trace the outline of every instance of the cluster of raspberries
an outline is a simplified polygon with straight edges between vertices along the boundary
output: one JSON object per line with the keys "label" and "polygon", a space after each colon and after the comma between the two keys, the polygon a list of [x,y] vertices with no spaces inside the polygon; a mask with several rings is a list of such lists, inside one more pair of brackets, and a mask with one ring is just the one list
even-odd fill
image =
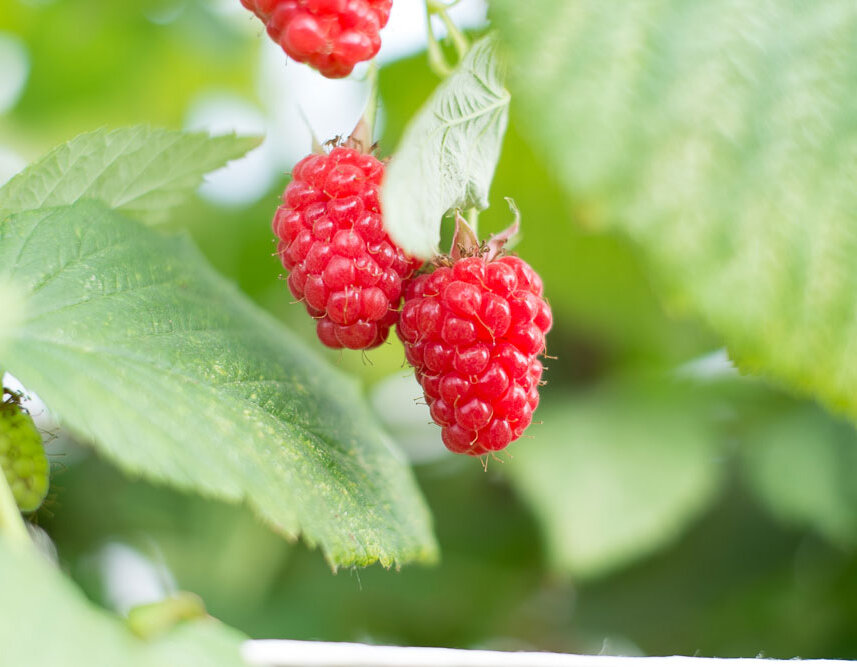
{"label": "cluster of raspberries", "polygon": [[381,46],[380,30],[387,24],[393,0],[241,0],[242,4],[262,20],[270,37],[292,58],[298,62],[307,63],[329,78],[340,78],[349,75],[357,63],[374,58]]}
{"label": "cluster of raspberries", "polygon": [[539,275],[521,258],[505,255],[493,244],[472,247],[449,257],[437,257],[418,273],[424,262],[407,255],[384,230],[379,194],[385,165],[374,157],[352,147],[339,146],[326,153],[308,155],[296,165],[273,221],[280,259],[288,272],[288,287],[316,321],[320,342],[332,348],[368,349],[382,344],[394,324],[429,405],[433,420],[442,427],[443,442],[450,451],[476,456],[501,450],[524,433],[537,406],[543,369],[539,356],[545,352],[545,335],[551,327],[552,318]]}

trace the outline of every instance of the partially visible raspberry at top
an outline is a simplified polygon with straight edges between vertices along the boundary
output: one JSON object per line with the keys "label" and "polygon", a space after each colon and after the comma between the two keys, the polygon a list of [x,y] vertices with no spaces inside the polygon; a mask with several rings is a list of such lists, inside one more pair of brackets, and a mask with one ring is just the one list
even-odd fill
{"label": "partially visible raspberry at top", "polygon": [[284,192],[283,202],[273,219],[272,228],[279,240],[278,251],[284,266],[289,272],[288,285],[295,298],[304,302],[310,315],[317,319],[317,334],[322,343],[333,348],[370,349],[386,341],[391,326],[397,321],[404,281],[423,263],[409,256],[390,239],[383,226],[380,204],[380,187],[385,165],[373,156],[349,147],[335,147],[329,154],[312,154],[299,162],[292,171],[293,179]]}
{"label": "partially visible raspberry at top", "polygon": [[370,60],[378,53],[381,45],[380,30],[387,24],[393,0],[241,0],[242,4],[257,15],[265,23],[269,36],[281,46],[288,55],[297,61],[308,63],[328,78],[339,78],[347,76],[358,62]]}
{"label": "partially visible raspberry at top", "polygon": [[551,310],[543,297],[543,284],[537,273],[522,259],[512,256],[492,257],[484,247],[473,256],[460,258],[427,274],[420,275],[408,285],[397,331],[423,390],[434,421],[442,427],[442,440],[450,451],[476,456],[503,449],[520,436],[529,425],[539,401],[539,386],[544,368],[538,358],[545,350],[545,335],[552,326]]}

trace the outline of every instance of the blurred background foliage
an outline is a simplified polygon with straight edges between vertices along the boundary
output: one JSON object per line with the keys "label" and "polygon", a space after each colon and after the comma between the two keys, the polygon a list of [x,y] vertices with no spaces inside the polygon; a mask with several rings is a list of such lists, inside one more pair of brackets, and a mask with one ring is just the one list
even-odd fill
{"label": "blurred background foliage", "polygon": [[[381,418],[411,458],[435,517],[443,558],[439,566],[391,572],[378,567],[331,574],[320,555],[271,535],[249,512],[129,479],[62,437],[47,445],[56,471],[50,501],[36,519],[56,543],[61,564],[95,601],[118,610],[159,590],[184,589],[201,594],[212,614],[251,636],[612,653],[857,658],[857,440],[851,427],[813,405],[734,372],[720,341],[698,324],[680,318],[654,296],[642,258],[629,240],[589,229],[587,207],[571,204],[519,130],[530,120],[513,104],[510,128],[492,191],[493,206],[480,217],[482,235],[505,227],[511,216],[502,197],[514,197],[524,216],[524,236],[516,250],[543,274],[557,323],[549,338],[550,365],[539,420],[503,463],[489,460],[486,472],[477,461],[446,455],[407,370],[397,341],[367,355],[329,353],[330,361],[362,378]],[[267,88],[279,80],[263,77],[270,52],[259,28],[230,3],[207,0],[0,0],[0,69],[9,89],[19,77],[19,89],[0,110],[0,163],[8,174],[53,145],[85,130],[143,122],[174,127],[187,126],[201,98],[227,95],[275,124]],[[279,169],[263,194],[229,206],[202,196],[176,213],[172,227],[189,231],[215,266],[310,341],[312,322],[289,299],[268,225],[288,176]],[[407,122],[438,82],[420,53],[384,64],[380,83],[384,120],[381,150],[389,155]]]}

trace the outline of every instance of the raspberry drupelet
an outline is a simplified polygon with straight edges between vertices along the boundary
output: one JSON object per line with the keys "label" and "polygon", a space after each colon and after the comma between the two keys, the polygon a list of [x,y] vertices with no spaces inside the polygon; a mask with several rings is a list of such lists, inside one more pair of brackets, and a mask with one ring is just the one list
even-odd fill
{"label": "raspberry drupelet", "polygon": [[378,53],[381,45],[380,30],[387,24],[393,0],[240,0],[245,7],[254,13],[265,23],[268,34],[290,57],[299,62],[307,63],[329,78],[339,78],[347,76],[358,62],[370,60]]}
{"label": "raspberry drupelet", "polygon": [[278,253],[285,268],[289,271],[288,286],[296,299],[303,301],[309,314],[317,320],[317,334],[322,343],[331,348],[370,349],[386,341],[391,326],[397,322],[403,284],[423,262],[407,256],[390,238],[383,227],[380,200],[380,187],[385,165],[373,156],[343,145],[332,149],[329,154],[311,154],[296,165],[292,173],[293,179],[284,192],[282,205],[276,213],[272,225],[275,235],[279,238]]}
{"label": "raspberry drupelet", "polygon": [[420,275],[408,284],[397,331],[423,390],[434,421],[442,427],[442,438],[446,447],[453,452],[477,456],[503,449],[524,433],[538,404],[543,367],[538,357],[545,349],[545,335],[552,326],[551,310],[543,297],[543,284],[537,273],[522,259],[510,255],[488,260],[484,251],[475,256],[458,259],[449,266],[439,266],[433,273]]}

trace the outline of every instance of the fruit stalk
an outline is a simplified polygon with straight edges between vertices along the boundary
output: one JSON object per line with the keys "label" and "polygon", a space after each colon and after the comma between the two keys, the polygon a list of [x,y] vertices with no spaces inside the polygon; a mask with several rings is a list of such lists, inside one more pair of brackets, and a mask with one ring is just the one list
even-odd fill
{"label": "fruit stalk", "polygon": [[369,139],[366,147],[367,151],[372,145],[374,140],[378,106],[379,102],[378,73],[378,66],[377,61],[373,59],[369,65],[367,73],[367,79],[369,86],[369,94],[367,104],[361,120],[367,125],[369,133]]}
{"label": "fruit stalk", "polygon": [[430,69],[442,79],[448,77],[455,67],[449,63],[435,34],[431,18],[436,14],[447,28],[449,38],[452,42],[459,62],[465,57],[470,47],[469,41],[464,34],[457,26],[446,11],[456,4],[458,0],[445,4],[438,0],[426,0],[425,4],[428,40],[428,57]]}

